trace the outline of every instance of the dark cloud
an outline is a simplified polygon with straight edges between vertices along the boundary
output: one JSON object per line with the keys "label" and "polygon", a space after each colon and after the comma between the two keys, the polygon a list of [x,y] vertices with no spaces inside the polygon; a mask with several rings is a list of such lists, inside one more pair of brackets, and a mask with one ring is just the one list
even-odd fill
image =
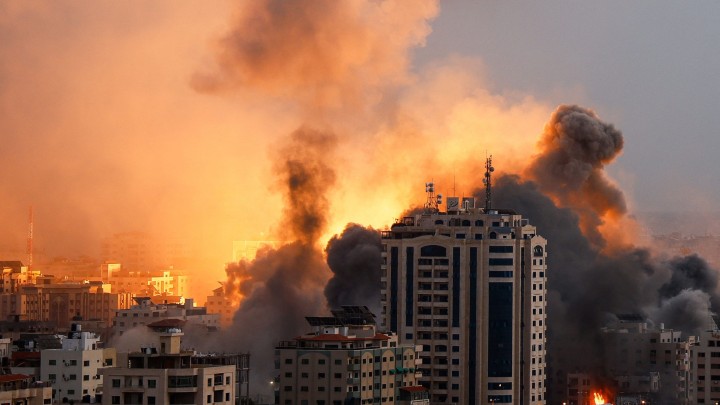
{"label": "dark cloud", "polygon": [[341,235],[336,235],[329,241],[326,249],[328,265],[333,273],[325,288],[325,294],[329,308],[338,308],[343,305],[361,305],[368,306],[372,312],[379,316],[380,310],[381,245],[378,231],[355,224],[348,224]]}

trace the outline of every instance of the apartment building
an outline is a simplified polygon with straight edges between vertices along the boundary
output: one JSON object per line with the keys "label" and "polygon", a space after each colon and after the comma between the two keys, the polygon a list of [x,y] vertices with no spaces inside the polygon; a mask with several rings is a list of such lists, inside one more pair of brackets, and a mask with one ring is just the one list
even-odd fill
{"label": "apartment building", "polygon": [[79,326],[74,324],[67,336],[62,341],[62,349],[46,349],[41,351],[40,379],[52,383],[54,399],[64,403],[70,401],[81,402],[95,402],[103,382],[100,372],[102,368],[114,365],[116,361],[116,354],[114,348],[103,348],[97,336],[89,332],[83,332]]}
{"label": "apartment building", "polygon": [[129,330],[136,327],[156,322],[165,319],[178,319],[206,327],[210,331],[219,329],[220,325],[220,315],[209,313],[205,307],[194,307],[194,299],[185,299],[184,304],[162,303],[155,303],[151,297],[134,297],[135,304],[127,309],[118,310],[112,322],[112,332],[114,336],[120,336]]}
{"label": "apartment building", "polygon": [[47,383],[39,382],[32,376],[20,374],[4,374],[0,376],[0,404],[5,405],[44,405],[52,403],[52,389]]}
{"label": "apartment building", "polygon": [[147,343],[136,352],[118,354],[118,366],[101,370],[105,383],[102,404],[158,405],[163,404],[235,404],[237,393],[237,363],[228,362],[216,356],[217,361],[210,361],[208,356],[199,355],[194,352],[181,350],[182,327],[185,321],[169,319],[152,323],[146,326],[154,331],[155,341]]}
{"label": "apartment building", "polygon": [[421,384],[430,390],[432,404],[454,404],[521,403],[544,404],[546,399],[546,284],[547,280],[546,241],[523,215],[507,209],[490,209],[488,200],[485,208],[475,208],[475,198],[448,197],[445,212],[439,211],[429,182],[428,205],[423,213],[403,218],[386,231],[381,231],[382,253],[381,327],[397,332],[401,342],[422,346]]}
{"label": "apartment building", "polygon": [[389,403],[421,405],[429,403],[427,390],[417,385],[419,374],[416,369],[418,361],[415,345],[400,345],[396,335],[377,332],[374,316],[366,307],[345,306],[338,310],[333,310],[333,317],[310,317],[306,318],[313,329],[312,333],[287,341],[280,342],[276,350],[278,376],[275,394],[277,404],[325,404],[330,405],[380,403]]}

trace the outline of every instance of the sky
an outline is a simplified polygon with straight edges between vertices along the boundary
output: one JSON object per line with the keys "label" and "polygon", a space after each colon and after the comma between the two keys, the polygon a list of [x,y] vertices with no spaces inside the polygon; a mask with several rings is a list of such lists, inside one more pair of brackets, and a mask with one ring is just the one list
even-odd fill
{"label": "sky", "polygon": [[[144,230],[167,238],[183,238],[208,260],[210,274],[222,279],[224,263],[231,259],[232,240],[280,239],[284,201],[275,166],[287,135],[306,125],[337,135],[338,147],[330,153],[335,175],[326,240],[350,221],[382,228],[407,207],[423,203],[423,182],[433,179],[443,194],[470,194],[487,152],[493,154],[498,172],[518,172],[536,150],[536,142],[553,110],[560,104],[578,104],[591,109],[622,132],[626,142],[621,156],[606,169],[627,196],[631,211],[718,211],[720,184],[713,152],[719,149],[720,56],[717,43],[720,27],[712,20],[720,11],[720,2],[623,1],[579,2],[553,0],[527,3],[469,0],[422,1],[404,9],[401,2],[321,2],[322,6],[298,8],[290,20],[271,21],[276,29],[257,30],[252,2],[2,1],[0,7],[0,179],[5,192],[0,200],[0,252],[24,251],[28,206],[34,206],[35,249],[49,256],[97,255],[100,239],[116,232]],[[268,47],[270,57],[253,60],[255,48],[245,46],[249,37]],[[290,23],[295,20],[313,22],[312,33]]]}

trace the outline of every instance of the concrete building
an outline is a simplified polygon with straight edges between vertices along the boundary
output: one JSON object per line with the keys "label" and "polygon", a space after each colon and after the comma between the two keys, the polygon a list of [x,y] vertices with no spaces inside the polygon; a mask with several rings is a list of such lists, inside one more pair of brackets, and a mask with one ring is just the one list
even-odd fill
{"label": "concrete building", "polygon": [[[0,308],[0,317],[5,318],[14,315],[22,315],[25,319],[33,321],[47,321],[52,322],[61,330],[68,330],[74,318],[79,317],[86,320],[96,319],[110,324],[117,310],[130,307],[130,294],[109,292],[109,286],[104,285],[100,282],[76,283],[51,283],[52,279],[48,277],[47,282],[22,286],[19,292],[11,295],[12,300],[16,303],[14,308]],[[0,299],[0,303],[5,302]]]}
{"label": "concrete building", "polygon": [[0,268],[1,272],[0,277],[0,293],[5,294],[15,293],[18,292],[21,286],[35,283],[35,279],[41,275],[39,271],[35,270],[30,270],[19,261],[0,261]]}
{"label": "concrete building", "polygon": [[124,269],[131,271],[154,271],[173,266],[181,265],[192,255],[188,250],[187,244],[181,241],[162,238],[143,232],[126,232],[117,233],[103,239],[101,247],[101,260],[106,263],[120,263]]}
{"label": "concrete building", "polygon": [[102,368],[112,366],[116,363],[116,354],[113,348],[103,348],[100,341],[94,334],[87,332],[82,332],[76,324],[66,338],[62,340],[62,349],[47,349],[41,351],[41,380],[52,383],[54,398],[61,402],[76,401],[95,402],[96,397],[103,382],[100,372]]}
{"label": "concrete building", "polygon": [[161,295],[180,296],[186,296],[188,292],[187,287],[187,277],[174,270],[142,271],[129,271],[118,268],[110,267],[111,263],[102,266],[104,275],[102,281],[111,285],[114,291],[130,293],[137,296],[157,296]]}
{"label": "concrete building", "polygon": [[5,405],[43,405],[52,403],[52,388],[47,384],[42,382],[36,381],[34,377],[20,374],[5,374],[0,376],[0,404]]}
{"label": "concrete building", "polygon": [[151,297],[135,297],[134,300],[136,304],[128,309],[118,310],[112,322],[113,336],[120,336],[129,330],[142,325],[147,325],[165,319],[178,319],[186,321],[192,324],[201,325],[211,331],[219,329],[220,325],[220,315],[208,313],[206,307],[194,307],[194,300],[187,298],[183,304],[161,303],[154,303]]}
{"label": "concrete building", "polygon": [[644,398],[653,403],[687,404],[689,400],[690,348],[694,341],[694,336],[684,340],[680,331],[665,328],[662,323],[658,329],[650,328],[644,318],[634,315],[620,315],[617,323],[604,329],[602,334],[603,358],[605,365],[605,373],[615,381],[619,395],[633,395],[637,397]]}
{"label": "concrete building", "polygon": [[227,327],[232,324],[235,312],[238,308],[238,303],[233,302],[225,293],[224,285],[213,290],[213,295],[206,297],[206,304],[207,312],[213,314],[218,314],[220,317],[220,323],[222,327]]}
{"label": "concrete building", "polygon": [[690,399],[690,403],[699,404],[715,404],[720,403],[720,329],[716,325],[712,329],[705,331],[700,335],[697,343],[691,347],[691,361],[690,384],[691,390]]}
{"label": "concrete building", "polygon": [[276,364],[279,373],[275,392],[277,404],[320,404],[335,405],[346,404],[391,403],[420,405],[429,403],[427,391],[416,384],[419,374],[416,369],[418,361],[415,345],[400,345],[396,335],[376,332],[374,315],[365,307],[343,307],[342,310],[333,311],[333,317],[307,317],[308,321],[313,328],[313,332],[290,341],[281,342],[276,349]]}
{"label": "concrete building", "polygon": [[403,218],[381,234],[382,248],[382,327],[397,332],[401,341],[422,346],[421,384],[430,390],[432,404],[485,404],[489,403],[544,404],[546,399],[546,241],[529,221],[511,210],[474,208],[474,199],[453,197],[447,199],[447,212],[441,212],[434,203],[435,197],[430,189],[425,213]]}
{"label": "concrete building", "polygon": [[156,342],[147,343],[136,352],[119,354],[119,367],[106,368],[101,371],[105,382],[102,404],[158,405],[163,404],[235,404],[237,395],[237,363],[222,361],[216,362],[208,361],[208,356],[200,356],[194,352],[181,350],[182,325],[186,322],[178,320],[167,320],[151,323],[149,327],[155,331]]}

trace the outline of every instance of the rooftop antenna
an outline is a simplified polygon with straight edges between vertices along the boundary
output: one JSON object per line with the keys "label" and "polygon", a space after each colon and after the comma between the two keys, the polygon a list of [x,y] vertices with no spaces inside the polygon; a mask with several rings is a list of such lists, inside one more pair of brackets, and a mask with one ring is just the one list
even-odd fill
{"label": "rooftop antenna", "polygon": [[32,204],[29,208],[29,225],[28,230],[27,247],[26,251],[28,264],[28,267],[31,267],[33,263],[33,209]]}
{"label": "rooftop antenna", "polygon": [[431,182],[425,182],[425,190],[427,194],[427,200],[424,207],[426,212],[432,212],[437,211],[438,205],[441,201],[442,196],[440,195],[436,198],[434,190],[434,184],[431,180]]}
{"label": "rooftop antenna", "polygon": [[491,175],[495,168],[492,165],[492,154],[486,160],[485,169],[486,167],[485,178],[482,180],[486,187],[485,211],[487,214],[491,209],[491,201],[492,195],[491,190],[492,184]]}

